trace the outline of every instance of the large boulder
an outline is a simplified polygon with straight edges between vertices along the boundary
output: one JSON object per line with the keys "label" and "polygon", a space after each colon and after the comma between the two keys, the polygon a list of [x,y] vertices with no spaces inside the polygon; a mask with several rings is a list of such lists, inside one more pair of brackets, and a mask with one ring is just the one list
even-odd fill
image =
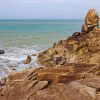
{"label": "large boulder", "polygon": [[0,54],[4,54],[6,52],[4,50],[0,50]]}

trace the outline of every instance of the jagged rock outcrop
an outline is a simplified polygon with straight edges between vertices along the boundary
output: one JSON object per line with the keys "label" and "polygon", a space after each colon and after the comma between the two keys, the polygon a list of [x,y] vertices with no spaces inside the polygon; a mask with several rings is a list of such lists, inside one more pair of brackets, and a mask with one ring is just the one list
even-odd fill
{"label": "jagged rock outcrop", "polygon": [[86,33],[92,31],[98,31],[99,27],[99,18],[98,13],[94,10],[96,9],[90,9],[87,14],[85,18],[84,24],[82,26],[82,30],[81,28],[82,33]]}
{"label": "jagged rock outcrop", "polygon": [[63,66],[62,66],[55,68],[56,67],[46,68],[39,68],[34,70],[33,68],[30,68],[20,73],[13,73],[8,76],[9,77],[1,81],[5,81],[0,86],[0,100],[82,100],[100,100],[100,66],[91,65],[79,64],[68,64]]}
{"label": "jagged rock outcrop", "polygon": [[[99,27],[98,24],[98,17],[97,12],[96,14],[94,10],[89,10],[89,11],[85,19],[85,24],[83,25],[86,25],[87,29],[87,31],[81,32],[83,33],[77,32],[73,33],[73,35],[69,37],[67,37],[69,38],[65,40],[61,40],[57,43],[54,43],[53,47],[52,47],[47,50],[43,52],[38,55],[38,63],[43,65],[47,67],[57,66],[66,64],[67,63],[80,63],[91,64],[95,64],[100,65],[100,30],[98,28]],[[95,31],[94,28],[97,27],[97,29]],[[90,28],[90,27],[93,27],[91,31]]]}

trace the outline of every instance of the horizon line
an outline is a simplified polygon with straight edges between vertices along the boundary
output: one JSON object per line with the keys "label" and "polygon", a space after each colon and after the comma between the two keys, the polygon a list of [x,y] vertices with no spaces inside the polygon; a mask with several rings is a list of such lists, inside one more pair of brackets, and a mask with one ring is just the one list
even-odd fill
{"label": "horizon line", "polygon": [[0,18],[0,20],[83,20],[83,18],[72,18],[60,19],[54,19],[56,18],[52,19],[46,19],[48,18],[42,19],[43,18],[39,19],[34,19],[36,18],[33,19],[29,19],[31,18],[27,19],[25,19],[19,18],[21,19],[17,18],[11,18],[13,19],[9,18],[8,19],[4,18],[5,19]]}

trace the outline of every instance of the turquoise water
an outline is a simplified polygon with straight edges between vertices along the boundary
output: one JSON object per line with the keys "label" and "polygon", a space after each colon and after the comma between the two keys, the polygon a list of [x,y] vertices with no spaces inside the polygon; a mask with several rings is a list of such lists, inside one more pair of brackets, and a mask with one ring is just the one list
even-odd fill
{"label": "turquoise water", "polygon": [[25,46],[37,45],[50,46],[55,42],[61,39],[65,39],[66,38],[74,32],[79,31],[80,31],[82,23],[82,20],[0,20],[0,46],[6,46],[4,47],[15,46],[20,46],[27,45]]}
{"label": "turquoise water", "polygon": [[39,67],[41,66],[37,64],[37,56],[31,56],[32,60],[30,64],[23,64],[23,59],[24,61],[27,57],[27,55],[31,55],[35,53],[36,54],[42,50],[46,49],[47,48],[52,46],[54,42],[57,42],[58,40],[65,39],[73,33],[73,32],[80,31],[82,23],[82,21],[80,20],[0,20],[0,49],[4,49],[5,53],[5,54],[0,55],[0,78],[5,77],[7,74],[8,73],[14,70],[19,71],[20,71],[27,68],[32,66],[33,67]]}

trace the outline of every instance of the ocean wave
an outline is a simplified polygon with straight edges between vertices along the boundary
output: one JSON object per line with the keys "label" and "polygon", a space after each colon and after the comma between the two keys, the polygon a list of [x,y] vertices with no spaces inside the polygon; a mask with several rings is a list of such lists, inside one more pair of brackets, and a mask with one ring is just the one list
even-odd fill
{"label": "ocean wave", "polygon": [[40,66],[36,63],[37,59],[37,56],[31,56],[32,60],[30,64],[25,64],[27,65],[23,64],[23,59],[24,61],[27,57],[27,55],[37,54],[44,49],[40,47],[37,45],[33,45],[35,46],[30,46],[16,47],[11,47],[7,48],[3,47],[5,48],[1,47],[5,50],[5,54],[0,55],[0,77],[7,76],[5,75],[13,70],[20,71],[26,68],[31,67],[38,67]]}

